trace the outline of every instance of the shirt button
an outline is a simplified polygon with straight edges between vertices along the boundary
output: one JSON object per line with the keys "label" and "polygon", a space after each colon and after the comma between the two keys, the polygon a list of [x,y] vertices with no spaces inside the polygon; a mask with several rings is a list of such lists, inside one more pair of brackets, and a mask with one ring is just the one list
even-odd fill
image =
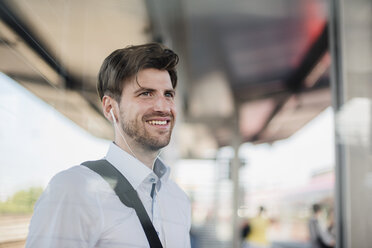
{"label": "shirt button", "polygon": [[151,178],[150,181],[150,182],[154,183],[156,181],[155,178]]}

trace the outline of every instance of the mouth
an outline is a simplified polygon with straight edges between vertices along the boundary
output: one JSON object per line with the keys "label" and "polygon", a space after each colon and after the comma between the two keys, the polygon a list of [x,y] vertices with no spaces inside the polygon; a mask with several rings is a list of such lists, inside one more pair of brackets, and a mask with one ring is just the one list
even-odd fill
{"label": "mouth", "polygon": [[165,126],[169,124],[170,120],[150,120],[145,122],[149,123],[148,124],[156,126]]}
{"label": "mouth", "polygon": [[159,127],[163,127],[165,128],[169,126],[171,121],[171,119],[170,118],[166,118],[162,117],[164,118],[159,118],[146,120],[146,123],[152,126]]}

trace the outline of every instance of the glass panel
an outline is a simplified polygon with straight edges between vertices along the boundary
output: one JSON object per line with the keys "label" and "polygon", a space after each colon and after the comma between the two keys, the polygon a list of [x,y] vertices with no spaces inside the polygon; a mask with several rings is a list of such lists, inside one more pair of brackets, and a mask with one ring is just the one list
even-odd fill
{"label": "glass panel", "polygon": [[107,149],[108,141],[94,137],[57,111],[21,86],[16,82],[0,72],[0,113],[1,117],[0,128],[1,132],[0,147],[1,152],[0,161],[0,244],[12,245],[12,247],[22,247],[28,231],[28,226],[35,202],[53,175],[62,170],[92,158],[98,159],[104,156]]}
{"label": "glass panel", "polygon": [[[328,88],[305,99],[299,94],[288,99],[283,104],[283,111],[287,116],[287,123],[281,115],[276,116],[277,126],[269,126],[266,136],[271,144],[259,144],[245,143],[240,146],[239,157],[242,164],[239,169],[238,210],[234,211],[234,187],[232,167],[234,156],[233,147],[217,147],[216,136],[221,137],[219,146],[228,144],[231,133],[238,128],[229,125],[234,111],[234,95],[246,100],[241,111],[241,131],[245,136],[253,139],[279,104],[273,96],[285,89],[284,78],[301,63],[301,57],[317,36],[325,22],[325,1],[282,1],[235,1],[235,5],[228,1],[220,0],[220,6],[213,1],[157,1],[152,10],[146,9],[146,2],[149,6],[156,1],[126,0],[45,1],[33,0],[0,1],[0,152],[0,246],[23,247],[34,204],[53,175],[60,171],[87,160],[98,159],[104,157],[112,132],[112,127],[99,112],[101,107],[95,91],[96,76],[103,59],[114,49],[129,45],[147,42],[152,38],[173,43],[184,57],[180,65],[190,63],[188,68],[180,68],[180,96],[192,95],[190,99],[178,98],[181,105],[188,100],[189,106],[180,105],[180,110],[195,111],[198,118],[211,117],[208,123],[194,125],[191,115],[190,129],[181,136],[182,142],[192,148],[174,147],[161,154],[176,161],[173,166],[173,177],[188,194],[192,203],[192,243],[200,248],[230,247],[238,242],[234,238],[233,227],[234,217],[238,216],[242,227],[245,222],[251,223],[260,205],[266,208],[265,216],[269,223],[266,232],[268,241],[273,247],[307,247],[309,239],[308,223],[312,204],[319,203],[324,206],[321,221],[326,227],[332,219],[334,182],[333,125],[333,114],[328,101],[316,101],[324,96],[329,99]],[[348,150],[348,161],[367,164],[367,143],[369,150],[370,103],[349,93],[350,107],[345,106],[345,114],[337,113],[336,119],[341,143],[347,145],[357,142],[363,149]],[[289,139],[287,133],[279,137],[274,135],[278,128],[284,129],[296,122],[297,110],[305,105],[316,106],[324,111],[306,126],[301,126],[321,112],[311,111],[304,122],[295,128],[298,132]],[[360,91],[367,95],[367,82],[369,78],[353,74],[363,86]],[[8,6],[20,19],[4,18],[4,6]],[[184,151],[192,157],[196,154],[202,159],[178,159],[177,155]],[[369,65],[369,59],[359,61],[354,57],[350,62]],[[365,123],[355,126],[344,123],[344,119]],[[222,118],[223,127],[212,129],[220,124],[213,117]],[[325,67],[316,69],[315,78],[324,72]],[[347,92],[359,91],[357,87],[348,85]],[[371,177],[366,175],[364,182],[369,188]],[[186,129],[181,123],[177,123],[180,133]],[[309,89],[318,82],[309,79]],[[255,102],[260,96],[266,99]],[[352,115],[362,112],[367,115]],[[184,24],[182,18],[188,18]],[[206,42],[200,42],[202,36]],[[357,152],[363,152],[359,158]],[[288,35],[290,42],[285,42]]]}
{"label": "glass panel", "polygon": [[[329,107],[318,116],[290,138],[270,144],[257,145],[246,143],[241,146],[239,154],[243,164],[239,172],[240,176],[240,206],[238,213],[242,225],[256,216],[260,206],[264,206],[266,210],[265,215],[269,222],[266,234],[268,242],[274,247],[307,247],[309,240],[308,222],[312,214],[312,205],[316,203],[322,205],[322,213],[319,220],[325,231],[333,221],[334,199],[334,184],[335,180],[334,169],[334,119],[333,110]],[[232,232],[231,225],[233,212],[232,207],[232,184],[230,172],[230,162],[233,156],[233,151],[231,147],[220,148],[215,160],[183,160],[176,163],[175,178],[188,193],[192,201],[193,211],[193,231],[201,247],[231,247]]]}

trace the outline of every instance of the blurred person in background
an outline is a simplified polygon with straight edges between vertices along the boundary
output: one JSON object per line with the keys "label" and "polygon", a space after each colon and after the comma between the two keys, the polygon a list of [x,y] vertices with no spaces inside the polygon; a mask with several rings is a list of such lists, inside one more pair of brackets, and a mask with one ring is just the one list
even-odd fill
{"label": "blurred person in background", "polygon": [[258,210],[258,214],[254,218],[250,219],[246,225],[248,225],[248,230],[247,235],[244,242],[243,243],[243,247],[248,248],[265,248],[269,247],[269,242],[267,238],[267,231],[270,225],[270,220],[265,216],[266,211],[265,207],[261,206],[260,206]]}
{"label": "blurred person in background", "polygon": [[[110,144],[106,157],[98,165],[107,167],[111,165],[124,176],[135,190],[155,230],[153,234],[161,245],[151,247],[184,248],[190,248],[191,209],[189,201],[185,193],[169,178],[170,170],[159,157],[160,150],[169,144],[176,116],[175,99],[175,89],[177,82],[176,66],[178,62],[178,56],[171,50],[157,43],[151,43],[137,46],[131,46],[112,52],[104,61],[100,70],[97,88],[102,104],[104,116],[113,123],[115,134],[114,141]],[[35,207],[26,244],[26,248],[56,248],[60,247],[81,248],[150,247],[149,242],[135,210],[123,204],[107,181],[93,170],[82,164],[59,173],[53,177]]]}
{"label": "blurred person in background", "polygon": [[328,223],[327,230],[330,236],[335,240],[336,238],[336,229],[334,217],[334,212],[332,207],[329,211],[328,216],[329,216],[328,219]]}
{"label": "blurred person in background", "polygon": [[320,223],[320,217],[322,208],[320,204],[314,204],[312,207],[313,214],[309,221],[308,228],[309,228],[310,238],[311,248],[330,248],[335,247],[335,241],[331,234],[326,230],[322,230]]}
{"label": "blurred person in background", "polygon": [[242,248],[247,248],[248,246],[248,244],[247,239],[251,229],[250,224],[248,220],[247,220],[243,222],[240,228],[241,236]]}

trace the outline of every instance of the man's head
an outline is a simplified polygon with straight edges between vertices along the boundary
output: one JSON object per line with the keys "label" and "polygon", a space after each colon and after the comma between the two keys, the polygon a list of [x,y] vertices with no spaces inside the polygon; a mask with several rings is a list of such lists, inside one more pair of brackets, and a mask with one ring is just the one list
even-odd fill
{"label": "man's head", "polygon": [[261,216],[265,214],[266,210],[264,206],[259,206],[258,211],[258,215]]}
{"label": "man's head", "polygon": [[[119,132],[123,132],[127,139],[123,139],[132,146],[151,151],[156,151],[168,144],[174,124],[176,115],[174,98],[177,81],[177,76],[175,68],[178,62],[178,56],[172,51],[159,44],[152,43],[138,46],[132,46],[114,51],[104,61],[99,74],[98,88],[98,92],[103,104],[103,111],[105,115],[109,120],[116,119],[119,127]],[[120,143],[117,134],[115,141]],[[112,109],[114,117],[109,113]],[[121,146],[125,149],[125,145]]]}
{"label": "man's head", "polygon": [[179,60],[178,56],[173,51],[158,43],[151,43],[137,46],[129,46],[125,48],[116,50],[109,55],[104,61],[99,72],[97,88],[100,99],[102,100],[104,95],[107,95],[113,98],[120,103],[121,98],[121,94],[125,84],[136,77],[139,71],[150,68],[161,70],[166,70],[169,74],[173,88],[176,88],[177,82],[176,66]]}
{"label": "man's head", "polygon": [[265,212],[266,210],[264,206],[260,206],[259,209],[259,213],[261,214]]}
{"label": "man's head", "polygon": [[316,214],[320,213],[321,209],[321,205],[316,203],[317,204],[313,204],[312,207],[313,213]]}

